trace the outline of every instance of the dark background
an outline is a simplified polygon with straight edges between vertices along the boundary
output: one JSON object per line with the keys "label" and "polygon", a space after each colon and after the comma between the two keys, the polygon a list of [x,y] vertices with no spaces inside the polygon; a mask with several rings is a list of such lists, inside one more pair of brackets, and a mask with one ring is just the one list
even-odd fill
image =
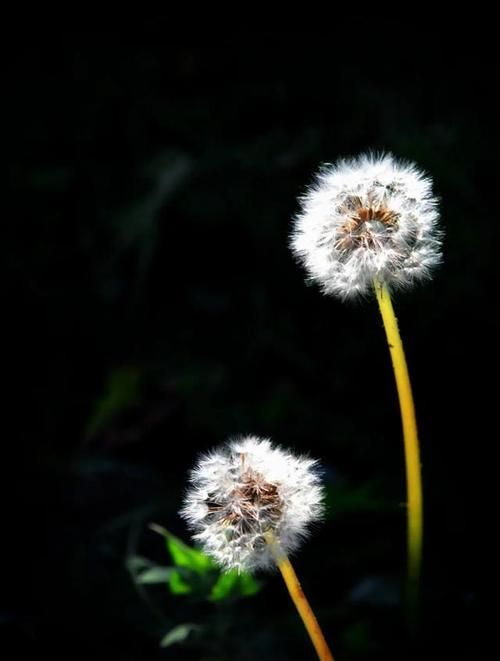
{"label": "dark background", "polygon": [[[4,160],[9,189],[3,222],[5,364],[9,363],[2,463],[4,569],[0,629],[14,659],[43,651],[60,652],[69,658],[152,659],[313,659],[313,652],[277,575],[266,576],[262,592],[228,607],[193,603],[158,586],[138,592],[125,566],[134,553],[169,564],[162,541],[146,527],[153,520],[189,540],[178,514],[188,470],[199,453],[238,433],[257,433],[322,460],[328,492],[329,515],[296,557],[296,568],[338,659],[478,658],[485,645],[481,588],[490,582],[487,554],[493,524],[484,513],[489,499],[487,469],[492,451],[495,383],[485,380],[495,352],[498,157],[494,140],[496,121],[494,42],[484,36],[474,47],[460,34],[434,26],[410,35],[407,20],[374,23],[360,18],[337,20],[331,34],[238,34],[233,38],[183,39],[152,20],[133,33],[75,32],[41,40],[21,39],[10,54]],[[320,163],[369,149],[385,149],[413,161],[432,174],[442,206],[445,260],[432,282],[395,298],[412,375],[422,444],[426,516],[423,616],[416,641],[407,634],[399,595],[405,560],[404,471],[399,415],[385,339],[374,300],[344,305],[307,285],[287,246],[291,216],[299,209],[296,201]],[[207,622],[209,640],[161,650],[157,644],[165,632],[181,622]]]}

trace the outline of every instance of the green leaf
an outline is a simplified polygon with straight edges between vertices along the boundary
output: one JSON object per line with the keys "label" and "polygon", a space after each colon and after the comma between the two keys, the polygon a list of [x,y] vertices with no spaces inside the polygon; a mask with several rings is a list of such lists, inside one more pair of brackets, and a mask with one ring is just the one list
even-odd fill
{"label": "green leaf", "polygon": [[173,594],[182,595],[191,594],[213,602],[217,602],[232,598],[251,596],[259,591],[262,586],[251,575],[244,573],[239,573],[235,570],[223,573],[213,560],[201,551],[188,545],[165,529],[155,524],[151,524],[150,528],[161,535],[165,539],[166,545],[176,568],[171,568],[167,579],[170,590]]}
{"label": "green leaf", "polygon": [[239,574],[235,569],[226,573],[222,573],[219,577],[212,589],[209,597],[211,601],[220,601],[232,597],[250,596],[257,593],[261,588],[260,583],[255,580],[250,574],[244,573]]}
{"label": "green leaf", "polygon": [[251,575],[246,573],[242,573],[239,577],[239,591],[242,596],[251,596],[255,594],[260,591],[262,586],[260,582],[258,581]]}
{"label": "green leaf", "polygon": [[137,402],[139,394],[141,378],[141,374],[136,368],[130,367],[124,367],[112,371],[109,375],[104,394],[96,404],[88,422],[85,432],[85,438],[89,439],[102,429],[115,415],[123,410],[128,408]]}
{"label": "green leaf", "polygon": [[159,566],[149,568],[136,575],[136,579],[137,583],[143,585],[150,584],[167,583],[171,579],[172,573],[176,571],[171,568]]}
{"label": "green leaf", "polygon": [[168,582],[170,590],[173,594],[191,594],[194,590],[194,586],[192,580],[191,583],[181,574],[183,573],[178,570],[172,570]]}
{"label": "green leaf", "polygon": [[169,534],[166,541],[168,549],[176,566],[183,567],[202,574],[214,569],[215,565],[209,557],[199,550],[187,545],[179,539]]}
{"label": "green leaf", "polygon": [[192,633],[200,631],[202,627],[196,624],[185,623],[177,626],[172,629],[161,639],[160,643],[160,647],[167,647],[172,645],[178,643],[185,641],[189,636]]}
{"label": "green leaf", "polygon": [[132,575],[135,582],[142,585],[164,583],[168,583],[172,572],[177,570],[172,568],[158,565],[147,559],[140,556],[132,556],[126,559],[126,567]]}
{"label": "green leaf", "polygon": [[168,550],[171,556],[175,566],[185,568],[198,574],[202,575],[215,570],[217,566],[208,556],[198,549],[189,546],[165,529],[152,524],[151,528],[164,536]]}
{"label": "green leaf", "polygon": [[141,556],[131,556],[126,559],[126,566],[129,571],[135,576],[142,571],[149,569],[154,566],[154,563],[147,559]]}
{"label": "green leaf", "polygon": [[238,576],[236,571],[231,571],[226,573],[222,573],[211,590],[210,599],[213,601],[219,601],[226,598],[232,594],[238,581]]}

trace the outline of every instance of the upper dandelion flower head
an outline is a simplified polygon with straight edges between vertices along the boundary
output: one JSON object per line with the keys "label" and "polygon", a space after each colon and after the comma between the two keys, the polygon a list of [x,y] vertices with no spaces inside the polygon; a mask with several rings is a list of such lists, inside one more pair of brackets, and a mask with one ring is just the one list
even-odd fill
{"label": "upper dandelion flower head", "polygon": [[317,281],[325,292],[347,298],[369,293],[375,280],[397,287],[408,286],[419,280],[427,278],[441,259],[441,233],[437,227],[438,217],[437,200],[432,193],[432,181],[412,164],[396,160],[392,155],[364,155],[325,166],[320,170],[315,182],[301,199],[302,209],[295,219],[291,241],[292,250],[305,267],[311,279]]}
{"label": "upper dandelion flower head", "polygon": [[230,442],[226,445],[202,457],[192,472],[189,487],[181,513],[194,533],[193,538],[225,569],[251,570],[268,567],[273,564],[273,557],[265,536],[269,532],[285,552],[293,551],[307,532],[310,523],[320,517],[322,510],[322,490],[315,460],[292,454],[272,445],[270,440],[249,436]]}

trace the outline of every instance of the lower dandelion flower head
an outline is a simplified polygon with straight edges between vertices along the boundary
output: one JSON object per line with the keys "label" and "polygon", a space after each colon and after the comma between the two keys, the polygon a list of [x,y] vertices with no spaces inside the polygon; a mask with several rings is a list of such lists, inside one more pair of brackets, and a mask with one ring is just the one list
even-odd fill
{"label": "lower dandelion flower head", "polygon": [[320,170],[315,182],[301,199],[302,209],[295,218],[291,241],[291,248],[312,279],[320,284],[325,293],[348,298],[369,293],[375,280],[394,287],[405,287],[430,276],[433,269],[441,260],[441,233],[437,226],[438,218],[437,199],[433,196],[431,180],[410,163],[398,161],[391,155],[376,156],[364,155],[354,159],[341,161],[333,165],[326,165]]}
{"label": "lower dandelion flower head", "polygon": [[265,537],[270,533],[285,553],[295,550],[308,531],[309,525],[320,517],[322,512],[322,491],[316,461],[302,456],[295,456],[271,444],[270,440],[249,436],[235,440],[202,457],[192,472],[189,487],[181,513],[194,533],[193,539],[224,568],[249,571],[272,566],[275,561]]}

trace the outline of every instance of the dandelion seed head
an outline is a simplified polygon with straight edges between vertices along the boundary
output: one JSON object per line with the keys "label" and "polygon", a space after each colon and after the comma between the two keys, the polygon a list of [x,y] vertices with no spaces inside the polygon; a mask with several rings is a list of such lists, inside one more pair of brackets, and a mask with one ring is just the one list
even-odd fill
{"label": "dandelion seed head", "polygon": [[303,456],[296,456],[272,444],[270,440],[252,436],[236,439],[202,457],[190,475],[190,483],[181,513],[193,532],[193,539],[224,568],[249,571],[268,568],[274,564],[272,555],[264,536],[271,531],[286,554],[295,550],[308,531],[310,524],[321,517],[323,506],[323,495],[316,461]]}
{"label": "dandelion seed head", "polygon": [[437,225],[439,217],[437,199],[433,196],[431,179],[422,173],[414,164],[397,160],[390,154],[380,156],[366,155],[322,167],[313,184],[301,199],[301,210],[294,219],[291,241],[292,251],[305,268],[311,280],[318,282],[325,293],[336,295],[345,299],[367,294],[372,290],[374,280],[378,280],[394,288],[404,288],[429,277],[441,260],[441,232]]}

